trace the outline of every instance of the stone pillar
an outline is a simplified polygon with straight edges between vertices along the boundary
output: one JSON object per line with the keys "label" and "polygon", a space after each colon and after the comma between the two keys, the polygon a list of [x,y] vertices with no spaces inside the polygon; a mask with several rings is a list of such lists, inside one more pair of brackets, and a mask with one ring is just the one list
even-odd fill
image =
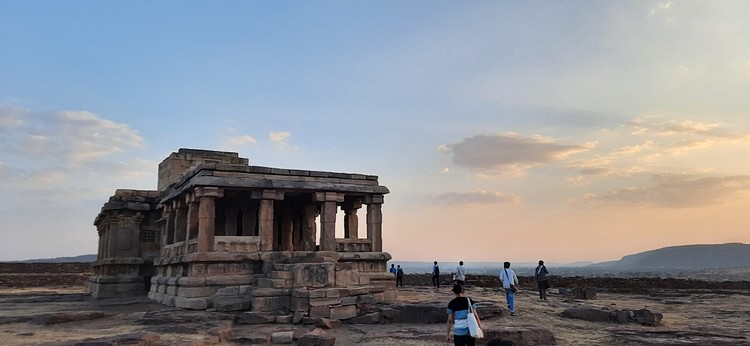
{"label": "stone pillar", "polygon": [[278,192],[274,190],[256,190],[251,192],[250,197],[251,199],[260,200],[260,204],[258,214],[258,224],[260,240],[260,251],[274,251],[274,201],[278,199],[283,199],[283,192]]}
{"label": "stone pillar", "polygon": [[260,245],[261,251],[273,251],[273,242],[274,200],[266,199],[260,200],[259,217],[259,225]]}
{"label": "stone pillar", "polygon": [[171,204],[166,206],[165,204],[163,214],[166,219],[165,228],[165,232],[163,241],[163,245],[171,244],[174,242],[175,224],[174,225],[175,218],[175,214]]}
{"label": "stone pillar", "polygon": [[320,251],[336,251],[335,229],[336,209],[336,202],[332,201],[326,201],[321,204],[321,228]]}
{"label": "stone pillar", "polygon": [[287,209],[283,214],[281,220],[281,246],[280,251],[291,251],[294,249],[293,244],[293,219],[291,214]]}
{"label": "stone pillar", "polygon": [[117,220],[109,220],[107,223],[107,230],[106,245],[105,249],[106,251],[105,258],[109,258],[114,256],[115,252],[115,234],[117,227]]}
{"label": "stone pillar", "polygon": [[238,234],[237,227],[238,227],[237,218],[239,214],[239,207],[232,206],[228,206],[223,214],[225,215],[224,234],[226,236],[237,236],[242,234]]}
{"label": "stone pillar", "polygon": [[345,203],[342,207],[345,213],[344,220],[344,238],[349,239],[356,239],[359,237],[358,232],[358,228],[359,222],[357,214],[357,210],[362,207],[362,200],[355,200],[350,202]]}
{"label": "stone pillar", "polygon": [[367,237],[371,244],[371,250],[374,252],[382,252],[382,213],[383,195],[373,195],[368,197],[366,201],[367,205]]}
{"label": "stone pillar", "polygon": [[317,226],[315,221],[319,213],[316,205],[311,204],[304,207],[304,213],[303,222],[301,226],[303,249],[305,251],[314,251],[316,248]]}
{"label": "stone pillar", "polygon": [[175,222],[174,220],[175,232],[174,239],[173,243],[175,243],[186,240],[186,236],[187,232],[188,222],[187,218],[188,210],[186,203],[182,200],[174,200],[173,203],[173,210],[175,210]]}
{"label": "stone pillar", "polygon": [[321,222],[320,247],[320,251],[336,251],[335,226],[337,203],[344,203],[344,193],[328,192],[317,192],[313,194],[313,201],[321,202],[320,204]]}
{"label": "stone pillar", "polygon": [[199,198],[199,220],[197,244],[197,252],[214,252],[215,215],[215,199],[218,198],[223,197],[223,190],[217,187],[198,187],[195,192],[197,198]]}
{"label": "stone pillar", "polygon": [[243,228],[242,232],[242,236],[257,236],[256,230],[256,226],[258,222],[258,206],[249,202],[242,203],[242,224]]}
{"label": "stone pillar", "polygon": [[187,231],[186,240],[194,239],[198,237],[199,221],[199,205],[197,200],[194,194],[189,194],[186,198],[188,208],[187,217]]}
{"label": "stone pillar", "polygon": [[97,232],[99,237],[98,241],[98,245],[97,260],[101,260],[103,257],[103,253],[104,235],[103,228],[101,225],[97,225]]}

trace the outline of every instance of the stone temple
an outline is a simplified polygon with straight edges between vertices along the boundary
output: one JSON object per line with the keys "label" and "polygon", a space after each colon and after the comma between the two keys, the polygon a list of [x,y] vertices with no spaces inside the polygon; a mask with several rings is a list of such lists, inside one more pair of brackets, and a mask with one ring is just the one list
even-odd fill
{"label": "stone temple", "polygon": [[[355,174],[275,168],[248,165],[248,159],[239,157],[237,153],[190,149],[179,149],[159,164],[158,190],[117,190],[104,205],[94,222],[99,235],[98,257],[87,286],[88,293],[98,298],[121,297],[144,295],[159,303],[184,309],[215,309],[219,311],[235,311],[244,310],[340,319],[354,318],[368,305],[396,300],[395,279],[386,267],[391,256],[382,250],[382,207],[387,188],[378,184],[378,176]],[[343,212],[343,238],[336,236],[337,212]],[[362,213],[366,219],[366,230],[359,230],[359,218]]]}

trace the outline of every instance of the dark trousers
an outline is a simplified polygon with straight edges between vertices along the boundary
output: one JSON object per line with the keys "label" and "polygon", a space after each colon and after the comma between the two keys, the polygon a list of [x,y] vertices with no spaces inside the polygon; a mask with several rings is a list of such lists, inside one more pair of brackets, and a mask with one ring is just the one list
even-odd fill
{"label": "dark trousers", "polygon": [[396,279],[396,284],[397,288],[399,286],[403,287],[403,276],[397,276]]}
{"label": "dark trousers", "polygon": [[475,338],[474,338],[469,335],[454,335],[454,345],[457,346],[475,346]]}
{"label": "dark trousers", "polygon": [[537,281],[538,288],[540,296],[540,299],[545,299],[547,298],[547,294],[546,290],[550,287],[549,281],[548,280],[545,280],[541,281]]}
{"label": "dark trousers", "polygon": [[432,283],[434,287],[438,287],[438,289],[440,285],[439,274],[433,274],[432,279]]}

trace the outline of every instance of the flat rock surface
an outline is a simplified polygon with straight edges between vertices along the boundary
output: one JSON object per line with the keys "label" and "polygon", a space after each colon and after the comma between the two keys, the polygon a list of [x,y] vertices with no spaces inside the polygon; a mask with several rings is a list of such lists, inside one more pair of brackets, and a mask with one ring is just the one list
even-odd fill
{"label": "flat rock surface", "polygon": [[[540,301],[536,292],[523,289],[517,296],[517,316],[509,316],[506,310],[483,321],[490,336],[517,331],[549,330],[560,345],[750,345],[750,292],[746,290],[673,290],[661,289],[643,293],[599,293],[596,300],[572,300],[557,294],[553,288],[547,301]],[[233,323],[235,313],[188,311],[171,308],[150,302],[146,298],[97,300],[83,294],[80,287],[48,287],[44,288],[0,289],[0,335],[3,345],[48,345],[103,344],[186,345],[229,345],[270,344],[273,333],[315,328],[311,325],[274,324],[248,325]],[[336,345],[428,345],[445,344],[446,325],[442,323],[345,324],[325,332],[336,337]],[[619,310],[646,309],[663,314],[663,319],[658,326],[646,326],[635,323],[593,322],[565,318],[559,315],[564,310],[578,306]],[[440,289],[422,286],[399,287],[399,302],[406,304],[446,304],[454,297],[448,286]],[[498,288],[467,286],[467,294],[487,308],[505,308],[505,297]],[[33,322],[51,314],[65,317],[65,322],[46,325]]]}

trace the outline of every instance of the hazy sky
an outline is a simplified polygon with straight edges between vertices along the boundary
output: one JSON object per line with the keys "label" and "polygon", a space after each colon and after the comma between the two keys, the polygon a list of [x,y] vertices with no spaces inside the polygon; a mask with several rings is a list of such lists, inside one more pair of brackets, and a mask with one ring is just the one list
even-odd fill
{"label": "hazy sky", "polygon": [[384,204],[384,247],[396,260],[532,261],[542,258],[549,262],[602,261],[664,246],[699,243],[750,242],[750,1],[376,1],[125,1],[1,1],[0,10],[0,260],[95,254],[98,238],[92,223],[101,206],[117,188],[156,189],[157,164],[178,147],[236,151],[255,165],[372,174],[391,190]]}

